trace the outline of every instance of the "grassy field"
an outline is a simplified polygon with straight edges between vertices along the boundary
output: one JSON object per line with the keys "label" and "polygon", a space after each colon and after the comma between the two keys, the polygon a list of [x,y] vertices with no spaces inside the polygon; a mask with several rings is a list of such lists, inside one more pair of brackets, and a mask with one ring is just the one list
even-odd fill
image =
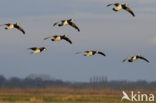
{"label": "grassy field", "polygon": [[[13,88],[1,88],[0,91],[0,103],[120,103],[121,101],[122,93],[122,91],[121,90],[103,89],[90,89],[66,88],[56,87],[53,87],[49,88],[33,88],[29,89]],[[155,91],[141,90],[134,90],[136,91],[140,91],[144,93],[152,93],[156,94],[156,89]],[[121,102],[123,103],[131,103],[133,102],[126,101]],[[132,90],[124,90],[128,93]],[[143,103],[145,102],[140,102]],[[137,103],[139,103],[138,101]]]}

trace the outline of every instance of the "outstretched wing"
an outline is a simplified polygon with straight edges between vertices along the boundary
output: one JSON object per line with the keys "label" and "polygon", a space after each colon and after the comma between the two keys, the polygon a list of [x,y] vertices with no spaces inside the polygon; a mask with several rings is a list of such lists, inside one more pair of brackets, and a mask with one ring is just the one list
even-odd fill
{"label": "outstretched wing", "polygon": [[138,57],[138,58],[146,61],[146,62],[150,63],[149,60],[148,60],[145,58],[141,56]]}
{"label": "outstretched wing", "polygon": [[60,22],[56,22],[52,25],[55,26]]}
{"label": "outstretched wing", "polygon": [[51,39],[49,38],[54,37],[54,35],[50,35],[50,36],[44,38],[44,40]]}
{"label": "outstretched wing", "polygon": [[31,47],[33,48],[29,48],[27,49],[35,50],[38,48],[36,47]]}
{"label": "outstretched wing", "polygon": [[54,26],[58,25],[59,27],[61,25],[62,27],[62,23],[66,20],[63,20],[56,22],[52,25]]}
{"label": "outstretched wing", "polygon": [[74,54],[79,54],[85,51],[79,51],[81,52],[77,52]]}
{"label": "outstretched wing", "polygon": [[9,24],[1,24],[0,26],[9,26],[11,24],[7,23]]}
{"label": "outstretched wing", "polygon": [[85,52],[86,53],[90,52],[87,50],[85,51],[76,52],[76,54],[79,54]]}
{"label": "outstretched wing", "polygon": [[98,52],[98,54],[100,54],[104,56],[107,56],[102,52]]}
{"label": "outstretched wing", "polygon": [[69,20],[68,24],[73,27],[79,31],[80,31],[80,30],[76,24],[70,21]]}
{"label": "outstretched wing", "polygon": [[124,62],[128,61],[131,57],[130,56],[126,58],[121,62]]}
{"label": "outstretched wing", "polygon": [[25,34],[25,32],[23,28],[17,25],[14,25],[15,28],[19,30],[24,34]]}
{"label": "outstretched wing", "polygon": [[120,4],[118,3],[112,3],[105,6],[107,6],[108,7],[112,5],[118,6]]}
{"label": "outstretched wing", "polygon": [[134,17],[135,15],[132,10],[128,7],[127,8],[126,6],[122,8],[127,11]]}
{"label": "outstretched wing", "polygon": [[61,38],[67,41],[71,44],[72,44],[72,41],[68,38],[66,37]]}
{"label": "outstretched wing", "polygon": [[110,3],[112,4],[105,5],[108,7],[114,4],[115,3]]}

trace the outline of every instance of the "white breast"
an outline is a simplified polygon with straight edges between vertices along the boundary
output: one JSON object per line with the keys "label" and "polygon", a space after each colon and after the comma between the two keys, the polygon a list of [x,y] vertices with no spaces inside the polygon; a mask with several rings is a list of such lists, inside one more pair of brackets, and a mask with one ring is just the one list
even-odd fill
{"label": "white breast", "polygon": [[86,56],[92,56],[93,54],[91,51],[87,53]]}
{"label": "white breast", "polygon": [[63,24],[63,26],[68,25],[67,19]]}
{"label": "white breast", "polygon": [[6,28],[11,29],[15,28],[14,27],[14,26],[15,25],[11,24]]}
{"label": "white breast", "polygon": [[35,53],[33,54],[40,53],[40,50],[38,49],[32,52]]}
{"label": "white breast", "polygon": [[55,41],[57,41],[61,40],[61,37],[59,36],[55,38]]}

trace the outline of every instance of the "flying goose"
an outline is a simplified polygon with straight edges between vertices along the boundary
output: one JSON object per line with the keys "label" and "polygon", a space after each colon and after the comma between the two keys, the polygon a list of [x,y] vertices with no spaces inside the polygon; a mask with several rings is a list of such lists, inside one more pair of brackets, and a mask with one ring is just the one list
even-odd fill
{"label": "flying goose", "polygon": [[[92,56],[96,54],[100,54],[104,56],[106,56],[103,52],[99,51],[94,51],[90,50],[88,51],[88,50],[83,52],[87,53],[83,55],[86,56]],[[80,52],[75,53],[78,54],[82,52]]]}
{"label": "flying goose", "polygon": [[23,28],[19,26],[19,23],[17,22],[14,24],[11,23],[5,24],[0,25],[1,26],[5,25],[6,27],[5,28],[6,30],[10,29],[14,29],[15,28],[19,30],[24,34],[25,34],[25,32]]}
{"label": "flying goose", "polygon": [[133,62],[137,60],[137,59],[141,59],[149,63],[150,63],[148,60],[139,54],[135,56],[130,56],[124,59],[123,62],[129,61],[127,62]]}
{"label": "flying goose", "polygon": [[115,5],[117,7],[112,9],[117,12],[118,11],[122,9],[126,10],[127,11],[134,17],[135,15],[131,9],[129,8],[127,3],[123,4],[117,3],[111,3],[113,4],[108,4],[107,7],[112,6],[110,5]]}
{"label": "flying goose", "polygon": [[71,44],[72,44],[72,41],[69,39],[67,34],[63,35],[52,35],[45,38],[43,39],[45,40],[50,39],[52,37],[54,38],[50,40],[55,41],[65,40]]}
{"label": "flying goose", "polygon": [[73,19],[62,20],[58,22],[56,22],[52,25],[54,26],[58,25],[59,26],[64,26],[69,25],[73,27],[79,31],[80,31],[80,30],[76,24],[72,22],[75,20],[72,18]]}
{"label": "flying goose", "polygon": [[31,47],[33,48],[28,48],[32,50],[32,52],[30,53],[34,54],[39,53],[43,51],[48,50],[44,47],[39,47],[41,48],[35,47]]}

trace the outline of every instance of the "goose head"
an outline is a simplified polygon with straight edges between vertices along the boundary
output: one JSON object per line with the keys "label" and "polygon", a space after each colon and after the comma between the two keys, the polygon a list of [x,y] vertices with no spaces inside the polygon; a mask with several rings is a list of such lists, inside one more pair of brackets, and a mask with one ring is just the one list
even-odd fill
{"label": "goose head", "polygon": [[127,7],[128,7],[128,4],[127,3],[123,4]]}
{"label": "goose head", "polygon": [[19,25],[21,23],[17,22],[16,21],[16,25]]}
{"label": "goose head", "polygon": [[65,37],[68,37],[68,34],[64,34]]}
{"label": "goose head", "polygon": [[48,50],[44,47],[39,48],[44,51],[46,50]]}
{"label": "goose head", "polygon": [[72,23],[75,19],[73,18],[71,18]]}
{"label": "goose head", "polygon": [[137,56],[142,56],[139,54],[137,54]]}

